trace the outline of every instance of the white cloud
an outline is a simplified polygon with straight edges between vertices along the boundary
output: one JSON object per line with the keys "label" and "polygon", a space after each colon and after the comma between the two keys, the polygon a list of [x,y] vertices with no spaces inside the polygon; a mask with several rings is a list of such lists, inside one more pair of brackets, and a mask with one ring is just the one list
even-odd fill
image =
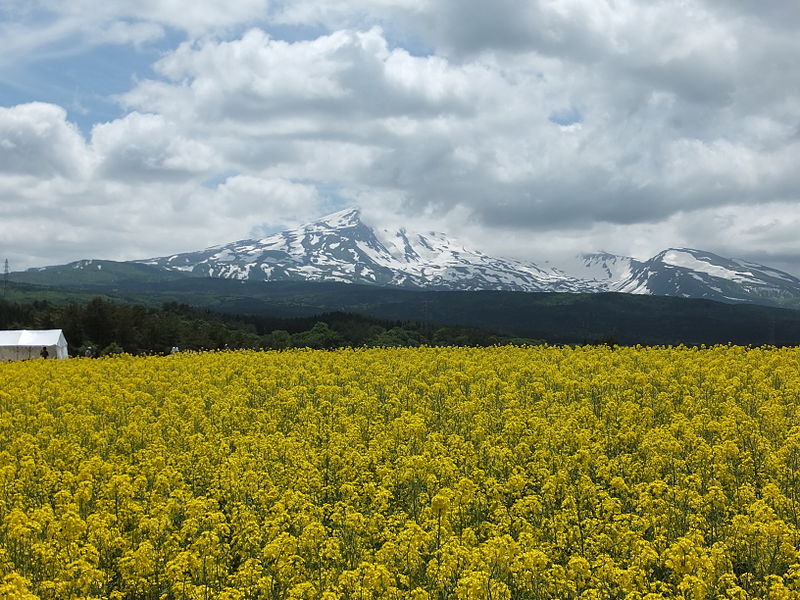
{"label": "white cloud", "polygon": [[253,223],[255,228],[264,227],[270,228],[292,226],[319,216],[324,208],[324,202],[315,186],[298,183],[283,179],[270,179],[248,175],[238,175],[228,178],[218,189],[213,201],[221,208],[221,212],[227,217]]}
{"label": "white cloud", "polygon": [[199,2],[192,0],[140,0],[133,2],[126,0],[81,0],[65,3],[56,0],[52,3],[58,6],[59,10],[68,11],[73,14],[85,14],[95,11],[119,17],[132,18],[144,21],[162,24],[197,35],[227,27],[260,20],[267,15],[269,4],[268,0],[206,0]]}
{"label": "white cloud", "polygon": [[134,113],[112,122],[96,125],[92,131],[92,148],[100,162],[99,177],[137,181],[166,178],[181,179],[206,173],[219,164],[212,149],[206,143],[185,137],[175,124],[170,122],[160,115]]}
{"label": "white cloud", "polygon": [[126,0],[73,0],[69,2],[58,0],[27,0],[25,13],[29,19],[36,17],[38,12],[54,15],[62,22],[72,22],[76,24],[106,24],[113,27],[121,21],[136,21],[167,26],[188,32],[193,35],[200,35],[207,32],[262,19],[268,14],[269,4],[268,0],[206,0],[199,2],[188,0],[140,0],[133,2]]}
{"label": "white cloud", "polygon": [[[789,130],[779,116],[746,114],[731,103],[728,78],[712,92],[706,72],[715,72],[717,61],[694,61],[695,54],[709,55],[707,44],[722,48],[722,59],[738,50],[728,31],[718,24],[704,41],[692,30],[674,38],[661,34],[659,61],[627,50],[616,67],[556,59],[527,51],[511,60],[486,55],[457,63],[438,56],[418,57],[390,46],[381,30],[341,31],[309,41],[289,43],[273,39],[260,30],[252,30],[236,41],[184,44],[156,66],[165,79],[143,81],[123,98],[129,107],[166,115],[196,136],[217,140],[213,145],[236,169],[266,171],[272,176],[334,180],[335,184],[403,192],[410,207],[435,206],[444,215],[455,203],[466,206],[488,225],[542,228],[568,225],[585,226],[598,220],[620,223],[658,220],[682,210],[745,200],[769,202],[775,197],[753,198],[754,189],[789,189],[795,178],[787,159],[796,149],[786,138]],[[633,17],[642,16],[642,4],[615,22],[608,10],[583,15],[581,5],[572,1],[552,10],[559,19],[579,22],[599,35],[602,27],[630,28]],[[565,128],[548,119],[567,107],[579,122]],[[767,151],[752,144],[753,136],[775,143],[777,131],[785,140]],[[693,17],[699,25],[708,25],[708,11]],[[614,81],[610,77],[635,71],[636,75]],[[606,43],[605,52],[613,52],[617,45]],[[655,27],[652,13],[644,26]],[[644,38],[630,34],[642,45]]]}
{"label": "white cloud", "polygon": [[127,259],[195,249],[246,237],[254,227],[296,224],[297,219],[316,217],[324,203],[315,186],[283,179],[242,175],[232,176],[212,188],[202,185],[203,174],[214,164],[215,156],[206,145],[182,137],[176,127],[161,116],[137,114],[94,127],[90,144],[67,122],[65,110],[48,104],[28,104],[0,110],[0,243],[13,268],[62,263],[85,257]]}
{"label": "white cloud", "polygon": [[35,102],[7,108],[0,107],[0,173],[24,175],[45,179],[56,177],[68,177],[81,178],[90,166],[91,158],[86,148],[82,137],[75,127],[66,121],[66,111],[60,107],[49,104]]}
{"label": "white cloud", "polygon": [[5,69],[16,70],[22,65],[62,58],[72,54],[80,56],[93,48],[107,44],[129,44],[139,46],[161,39],[167,27],[182,32],[192,39],[234,30],[239,27],[260,22],[267,18],[269,11],[269,0],[206,0],[199,2],[187,0],[80,0],[9,0],[0,6],[0,36],[3,40],[3,51],[0,55],[0,77]]}
{"label": "white cloud", "polygon": [[309,41],[290,43],[270,38],[265,32],[253,28],[240,39],[226,42],[185,43],[158,63],[155,68],[166,80],[144,80],[123,97],[123,103],[133,108],[161,113],[208,126],[245,124],[245,130],[271,133],[270,126],[278,127],[278,133],[286,133],[286,123],[298,122],[301,135],[310,118],[328,128],[338,119],[342,129],[351,130],[351,123],[343,124],[344,118],[360,124],[369,119],[403,116],[428,118],[450,113],[465,114],[473,112],[483,96],[480,84],[494,83],[493,75],[476,65],[454,69],[439,57],[415,58],[402,49],[390,50],[382,32],[376,28],[365,32],[341,31]]}
{"label": "white cloud", "polygon": [[138,47],[144,44],[156,41],[162,38],[165,34],[164,28],[159,23],[145,22],[114,21],[102,32],[102,36],[99,41],[112,44],[131,44]]}
{"label": "white cloud", "polygon": [[[791,240],[782,224],[800,205],[800,72],[794,65],[800,42],[788,21],[800,26],[800,14],[783,3],[717,0],[616,1],[574,0],[384,0],[322,1],[206,3],[191,12],[185,2],[79,2],[48,6],[63,16],[41,34],[52,40],[94,24],[121,43],[148,43],[169,26],[188,31],[189,39],[157,62],[153,78],[139,81],[119,99],[131,114],[94,127],[88,143],[66,120],[62,109],[46,105],[23,105],[0,111],[0,153],[6,182],[23,176],[37,181],[24,196],[32,208],[47,192],[69,205],[75,197],[124,217],[118,222],[119,251],[153,253],[166,228],[175,226],[170,251],[195,227],[205,227],[209,244],[246,235],[254,228],[283,226],[326,209],[330,191],[365,206],[367,214],[413,216],[503,253],[536,260],[560,246],[562,253],[604,249],[642,256],[663,246],[687,245],[729,250],[738,244],[751,255],[800,256],[800,242]],[[328,33],[292,43],[267,32],[274,23],[321,26]],[[237,35],[231,26],[254,23],[261,26]],[[145,198],[165,205],[149,214]],[[749,230],[740,214],[759,226]],[[199,213],[216,212],[219,223]],[[44,183],[61,178],[60,188]]]}

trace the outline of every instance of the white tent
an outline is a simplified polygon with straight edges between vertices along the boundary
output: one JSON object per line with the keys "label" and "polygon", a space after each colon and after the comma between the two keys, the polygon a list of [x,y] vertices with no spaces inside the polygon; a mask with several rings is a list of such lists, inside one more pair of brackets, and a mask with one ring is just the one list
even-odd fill
{"label": "white tent", "polygon": [[52,330],[22,330],[0,331],[0,362],[41,358],[42,349],[47,348],[48,358],[63,359],[68,357],[68,351],[67,342],[61,329]]}

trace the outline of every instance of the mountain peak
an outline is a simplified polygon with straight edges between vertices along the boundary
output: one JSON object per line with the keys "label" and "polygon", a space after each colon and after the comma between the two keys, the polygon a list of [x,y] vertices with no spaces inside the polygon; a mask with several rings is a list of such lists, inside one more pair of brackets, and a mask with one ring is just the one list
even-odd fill
{"label": "mountain peak", "polygon": [[670,247],[660,252],[653,257],[655,259],[669,259],[669,257],[674,257],[682,255],[696,256],[707,255],[714,256],[709,253],[689,248],[681,247]]}
{"label": "mountain peak", "polygon": [[[274,243],[274,239],[285,238],[300,239],[306,236],[314,234],[328,234],[332,232],[348,230],[363,225],[360,218],[360,207],[350,207],[324,216],[314,221],[307,222],[293,228],[270,234],[265,237],[254,240],[245,240],[239,243],[247,243],[259,245]],[[219,249],[231,246],[232,245],[214,246],[213,248]]]}
{"label": "mountain peak", "polygon": [[754,263],[722,257],[710,252],[688,248],[669,248],[660,252],[650,259],[638,264],[629,277],[613,285],[612,290],[621,292],[703,298],[726,302],[780,303],[788,299],[800,297],[800,280],[788,274]]}
{"label": "mountain peak", "polygon": [[349,207],[325,216],[313,222],[304,225],[303,228],[318,226],[326,226],[335,229],[339,229],[356,226],[361,224],[361,211],[359,207]]}
{"label": "mountain peak", "polygon": [[583,253],[577,256],[582,259],[592,259],[615,258],[620,258],[620,256],[607,251],[602,249],[594,252]]}
{"label": "mountain peak", "polygon": [[556,269],[543,269],[533,263],[497,258],[469,248],[443,233],[414,232],[402,227],[394,228],[372,227],[361,220],[359,207],[348,207],[301,226],[270,235],[260,240],[245,240],[196,252],[138,261],[164,270],[189,272],[195,275],[256,281],[325,281],[439,290],[484,290],[586,292],[604,291],[703,298],[727,302],[783,303],[788,299],[800,297],[800,280],[788,274],[753,263],[720,257],[713,253],[686,248],[669,248],[644,261],[603,251],[581,255],[570,276]]}
{"label": "mountain peak", "polygon": [[359,207],[349,207],[296,228],[276,233],[258,240],[246,240],[202,251],[140,261],[166,269],[187,271],[203,276],[267,281],[282,280],[330,281],[450,290],[591,291],[581,282],[553,269],[543,270],[534,264],[490,257],[478,251],[470,249],[444,234],[431,232],[412,232],[405,228],[374,229],[362,222]]}

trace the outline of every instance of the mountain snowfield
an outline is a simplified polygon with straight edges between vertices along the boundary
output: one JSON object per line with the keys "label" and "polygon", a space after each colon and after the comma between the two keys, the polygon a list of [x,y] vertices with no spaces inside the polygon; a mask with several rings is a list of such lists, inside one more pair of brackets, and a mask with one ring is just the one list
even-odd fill
{"label": "mountain snowfield", "polygon": [[773,304],[787,300],[800,298],[800,279],[789,274],[766,266],[744,260],[724,258],[709,252],[685,248],[670,248],[645,261],[606,253],[587,254],[582,257],[584,270],[581,274],[597,284],[598,288],[608,291],[636,294],[661,295],[710,299],[725,302],[751,302]]}
{"label": "mountain snowfield", "polygon": [[337,212],[311,223],[255,240],[244,240],[195,252],[184,253],[133,262],[151,265],[167,271],[180,271],[209,277],[267,281],[289,280],[328,281],[439,290],[497,290],[539,292],[612,292],[702,298],[726,302],[747,302],[769,304],[785,304],[787,300],[800,299],[800,279],[772,268],[743,260],[724,258],[708,252],[683,248],[668,249],[645,261],[604,252],[582,255],[579,271],[569,274],[556,268],[543,268],[533,263],[493,257],[467,247],[443,233],[371,228],[362,221],[359,210],[352,208]]}
{"label": "mountain snowfield", "polygon": [[436,232],[415,233],[404,230],[372,229],[363,223],[358,209],[346,209],[311,223],[257,240],[245,240],[200,251],[138,261],[170,270],[187,271],[205,276],[254,280],[293,280],[330,281],[447,290],[559,291],[567,292],[592,291],[592,285],[554,269],[543,269],[534,264],[492,257],[468,248],[444,234]]}

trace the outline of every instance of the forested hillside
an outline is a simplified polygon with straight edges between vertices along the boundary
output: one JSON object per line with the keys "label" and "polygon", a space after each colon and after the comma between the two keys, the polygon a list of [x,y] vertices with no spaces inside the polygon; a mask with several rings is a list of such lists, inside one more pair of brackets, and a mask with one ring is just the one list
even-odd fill
{"label": "forested hillside", "polygon": [[[23,303],[45,300],[58,304],[84,304],[97,296],[119,303],[157,308],[176,303],[187,304],[220,314],[247,315],[246,320],[255,324],[262,318],[276,323],[272,329],[284,329],[290,325],[278,323],[275,319],[316,318],[322,314],[339,312],[364,315],[386,326],[392,323],[426,323],[454,329],[469,328],[491,332],[505,338],[517,337],[542,340],[552,343],[583,344],[611,338],[623,345],[708,345],[730,343],[742,345],[800,345],[800,310],[750,305],[725,304],[708,300],[615,293],[544,293],[485,291],[419,291],[338,283],[296,282],[256,282],[190,277],[172,281],[152,282],[132,281],[82,287],[49,287],[11,282],[8,299]],[[359,338],[358,346],[369,338]]]}
{"label": "forested hillside", "polygon": [[223,349],[284,349],[292,347],[327,349],[346,346],[488,345],[512,342],[535,343],[535,340],[498,336],[478,329],[458,327],[440,327],[428,324],[380,319],[340,312],[325,313],[311,317],[284,318],[226,315],[173,302],[154,307],[114,303],[98,297],[85,304],[74,303],[61,305],[46,301],[27,303],[12,303],[0,301],[0,329],[63,329],[73,355],[94,356],[123,352],[135,354],[148,353],[167,353],[174,345],[184,350]]}

